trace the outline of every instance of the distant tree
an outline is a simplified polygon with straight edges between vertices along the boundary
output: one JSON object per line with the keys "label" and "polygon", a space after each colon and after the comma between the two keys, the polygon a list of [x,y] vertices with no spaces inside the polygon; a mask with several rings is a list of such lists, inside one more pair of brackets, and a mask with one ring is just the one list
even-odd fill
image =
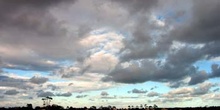
{"label": "distant tree", "polygon": [[141,105],[140,103],[140,109],[144,108],[143,107],[142,103]]}
{"label": "distant tree", "polygon": [[50,105],[50,103],[53,98],[48,96],[46,97],[48,101],[48,105]]}
{"label": "distant tree", "polygon": [[43,106],[46,106],[47,102],[47,99],[46,98],[42,98],[43,102]]}
{"label": "distant tree", "polygon": [[145,109],[148,108],[147,104],[144,104]]}
{"label": "distant tree", "polygon": [[158,108],[158,107],[155,103],[153,107],[154,108]]}

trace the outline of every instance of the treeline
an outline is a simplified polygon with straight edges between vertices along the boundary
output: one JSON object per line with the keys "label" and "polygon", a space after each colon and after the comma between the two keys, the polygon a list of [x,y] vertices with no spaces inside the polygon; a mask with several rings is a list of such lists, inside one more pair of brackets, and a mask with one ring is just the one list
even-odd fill
{"label": "treeline", "polygon": [[93,106],[89,108],[86,107],[80,108],[69,107],[65,108],[61,106],[55,105],[51,105],[53,106],[42,107],[36,106],[38,107],[32,108],[32,106],[22,107],[11,107],[7,108],[3,107],[0,107],[0,110],[220,110],[220,106],[202,107],[193,107],[177,108],[117,108],[113,106],[114,107],[103,107],[97,108],[94,106]]}

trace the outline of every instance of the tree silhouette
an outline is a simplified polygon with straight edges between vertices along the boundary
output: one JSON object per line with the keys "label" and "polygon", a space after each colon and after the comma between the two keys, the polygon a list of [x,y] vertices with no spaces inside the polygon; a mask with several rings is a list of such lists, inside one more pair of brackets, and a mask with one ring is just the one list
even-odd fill
{"label": "tree silhouette", "polygon": [[153,107],[155,110],[155,108],[159,108],[158,107],[155,103]]}
{"label": "tree silhouette", "polygon": [[148,108],[147,104],[144,104],[145,109]]}
{"label": "tree silhouette", "polygon": [[42,98],[43,102],[43,106],[49,106],[51,101],[53,98],[48,96],[44,98]]}
{"label": "tree silhouette", "polygon": [[48,96],[46,97],[48,101],[48,105],[50,105],[50,103],[53,98]]}
{"label": "tree silhouette", "polygon": [[46,98],[42,98],[43,102],[43,106],[44,106],[48,103],[46,101],[47,99]]}

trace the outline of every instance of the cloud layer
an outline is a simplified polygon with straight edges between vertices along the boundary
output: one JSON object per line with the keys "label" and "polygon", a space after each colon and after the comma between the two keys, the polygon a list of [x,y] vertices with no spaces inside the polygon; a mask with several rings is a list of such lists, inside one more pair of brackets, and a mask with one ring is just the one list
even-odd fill
{"label": "cloud layer", "polygon": [[[203,0],[186,1],[186,2],[171,0],[166,1],[158,0],[112,0],[102,1],[94,0],[90,1],[82,0],[40,0],[36,1],[32,0],[20,0],[12,1],[2,0],[0,3],[0,97],[7,98],[11,96],[15,96],[26,100],[30,98],[50,96],[59,97],[72,97],[74,92],[80,93],[91,91],[101,91],[101,97],[106,99],[132,98],[152,97],[156,99],[148,102],[172,102],[186,100],[191,100],[197,96],[204,97],[211,100],[219,99],[219,95],[214,93],[219,91],[216,85],[206,82],[220,77],[220,22],[219,24],[220,15],[216,13],[220,10],[220,4],[219,0],[213,0],[209,1]],[[148,92],[149,89],[141,89],[125,90],[140,96],[124,96],[112,97],[106,89],[112,88],[120,85],[145,83],[151,81],[166,84],[171,90],[167,94],[156,91],[152,91]],[[88,99],[86,98],[94,99],[89,95],[76,95],[75,98]],[[211,98],[207,98],[210,94],[214,94]]]}

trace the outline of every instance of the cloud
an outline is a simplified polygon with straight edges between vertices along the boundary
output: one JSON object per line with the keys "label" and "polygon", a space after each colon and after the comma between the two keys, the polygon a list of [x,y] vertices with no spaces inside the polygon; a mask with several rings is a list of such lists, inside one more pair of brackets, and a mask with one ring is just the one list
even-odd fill
{"label": "cloud", "polygon": [[178,99],[178,100],[182,98],[185,99],[192,99],[194,97],[199,97],[204,95],[207,94],[211,93],[210,89],[216,85],[208,82],[203,82],[205,83],[198,84],[198,87],[183,87],[175,89],[172,90],[167,93],[160,96],[162,98],[169,99],[173,99],[169,101],[171,101],[177,99]]}
{"label": "cloud", "polygon": [[210,83],[202,83],[204,84],[200,84],[197,88],[195,88],[192,94],[193,95],[202,95],[208,93],[210,91],[211,87],[216,86]]}
{"label": "cloud", "polygon": [[[10,1],[4,0],[0,2],[0,31],[1,35],[0,40],[0,86],[9,89],[15,89],[19,91],[30,89],[28,95],[37,94],[39,97],[48,95],[71,96],[70,93],[75,92],[97,90],[103,91],[101,97],[110,98],[109,93],[102,90],[104,89],[113,87],[120,83],[132,84],[143,83],[148,81],[159,82],[167,84],[173,89],[167,94],[158,96],[163,98],[170,97],[170,99],[160,100],[166,102],[190,100],[194,97],[209,94],[213,84],[205,84],[208,79],[220,77],[220,68],[218,62],[216,62],[210,66],[211,72],[201,70],[197,65],[200,61],[208,62],[220,57],[219,20],[220,16],[217,14],[220,6],[218,0],[209,1],[201,0],[190,1],[184,2],[180,1],[142,0],[135,1],[121,0],[97,1],[78,1],[72,0],[68,1],[54,0],[42,1],[30,1],[26,0]],[[52,76],[24,78],[19,78],[11,77],[7,71],[15,70],[16,74],[22,70],[23,72],[34,71],[52,74]],[[147,93],[146,90],[133,89],[131,92],[136,93]],[[151,92],[146,95],[152,96],[156,96],[156,93]],[[199,87],[187,87],[187,84],[191,86],[195,85]],[[66,93],[60,92],[60,90],[69,91]],[[66,82],[58,82],[64,80]],[[45,90],[40,92],[37,90]],[[49,92],[50,90],[55,93]]]}
{"label": "cloud", "polygon": [[[57,63],[57,59],[64,58],[68,56],[72,52],[68,45],[60,42],[65,41],[70,41],[65,37],[65,29],[61,28],[61,23],[49,12],[53,6],[59,6],[68,3],[74,3],[74,0],[68,1],[62,1],[56,0],[54,1],[50,0],[46,2],[40,1],[37,2],[33,1],[22,0],[11,2],[5,0],[1,1],[0,5],[2,11],[0,13],[1,25],[0,29],[2,36],[0,39],[0,44],[1,42],[0,48],[1,58],[4,62],[3,68],[26,70],[47,71],[51,71],[51,69],[55,69],[59,68]],[[58,53],[57,50],[61,50]]]}
{"label": "cloud", "polygon": [[212,64],[211,68],[212,70],[211,76],[209,77],[220,77],[220,66],[217,64]]}
{"label": "cloud", "polygon": [[60,88],[52,84],[50,84],[46,86],[48,87],[46,88],[52,88],[50,89],[54,91]]}
{"label": "cloud", "polygon": [[188,84],[182,81],[173,81],[175,82],[170,82],[168,86],[171,88],[176,88],[181,87],[186,85]]}
{"label": "cloud", "polygon": [[131,91],[132,93],[141,94],[149,92],[146,90],[139,90],[135,88],[136,89],[134,89]]}
{"label": "cloud", "polygon": [[[204,0],[201,1],[193,1],[193,5],[191,9],[192,17],[187,22],[183,22],[186,24],[175,28],[171,34],[171,36],[175,39],[177,39],[185,42],[196,43],[205,43],[214,41],[219,41],[219,38],[216,37],[219,36],[219,31],[217,31],[219,27],[218,20],[220,16],[215,14],[219,8],[219,1],[215,0],[208,2]],[[202,8],[205,6],[211,7],[205,10]]]}
{"label": "cloud", "polygon": [[41,91],[40,90],[37,94],[38,97],[44,97],[51,96],[55,96],[52,92],[46,91],[47,92]]}
{"label": "cloud", "polygon": [[3,94],[8,95],[15,95],[19,93],[17,90],[8,90]]}
{"label": "cloud", "polygon": [[[125,46],[121,51],[119,61],[120,59],[121,63],[127,62],[131,64],[126,68],[118,64],[115,69],[110,72],[102,81],[110,81],[122,83],[140,83],[148,81],[167,82],[176,82],[177,80],[181,80],[189,76],[192,77],[188,84],[193,85],[203,82],[210,78],[219,77],[217,69],[213,72],[211,76],[205,73],[200,74],[200,72],[194,64],[198,61],[203,60],[207,61],[211,58],[217,57],[220,55],[218,50],[219,46],[219,39],[215,37],[220,33],[217,31],[218,27],[218,23],[216,23],[219,16],[214,13],[218,7],[218,1],[207,2],[210,7],[213,3],[215,5],[204,12],[200,10],[202,6],[206,4],[206,0],[201,2],[195,1],[191,2],[196,5],[190,5],[188,9],[179,7],[174,7],[178,9],[174,14],[178,14],[180,10],[182,10],[182,14],[175,17],[172,15],[161,15],[167,25],[173,27],[169,30],[163,31],[163,28],[159,28],[160,32],[166,32],[163,34],[155,35],[149,34],[158,29],[152,22],[148,22],[144,25],[144,21],[150,20],[150,17],[146,16],[143,17],[136,15],[138,20],[130,27],[134,30],[130,30],[129,36],[123,42]],[[181,22],[176,21],[179,19],[178,16],[186,17]],[[130,4],[135,5],[135,2],[130,2],[132,3],[125,4],[125,6]],[[177,87],[185,84],[177,84],[173,87]],[[197,21],[203,21],[204,20],[204,24]],[[169,21],[168,19],[173,19],[173,21]],[[190,16],[190,19],[186,18]],[[218,68],[217,64],[215,68]],[[157,7],[151,7],[154,8],[159,8]],[[180,24],[175,24],[177,22]]]}
{"label": "cloud", "polygon": [[103,96],[108,96],[109,95],[106,91],[102,91],[100,95]]}
{"label": "cloud", "polygon": [[154,6],[158,3],[158,0],[147,0],[133,1],[119,0],[113,0],[114,2],[118,2],[118,3],[128,10],[129,10],[130,14],[134,14],[138,12],[144,12],[148,11]]}
{"label": "cloud", "polygon": [[67,93],[63,93],[57,94],[55,95],[58,96],[68,97],[72,96],[72,93],[68,92]]}
{"label": "cloud", "polygon": [[28,80],[26,79],[13,77],[5,75],[0,75],[0,86],[7,87],[14,87],[20,89],[33,89],[33,87],[32,86],[28,84]]}
{"label": "cloud", "polygon": [[151,91],[151,93],[150,91],[147,95],[148,97],[152,97],[159,96],[159,93]]}
{"label": "cloud", "polygon": [[220,88],[217,88],[212,91],[214,92],[218,92],[220,89]]}
{"label": "cloud", "polygon": [[190,82],[189,80],[189,85],[193,85],[204,82],[204,81],[208,79],[208,74],[204,71],[202,71],[196,74],[193,74],[191,77]]}
{"label": "cloud", "polygon": [[76,98],[84,98],[88,96],[89,95],[77,95]]}
{"label": "cloud", "polygon": [[48,81],[48,78],[37,76],[32,76],[34,77],[30,78],[30,82],[36,84],[42,84]]}

